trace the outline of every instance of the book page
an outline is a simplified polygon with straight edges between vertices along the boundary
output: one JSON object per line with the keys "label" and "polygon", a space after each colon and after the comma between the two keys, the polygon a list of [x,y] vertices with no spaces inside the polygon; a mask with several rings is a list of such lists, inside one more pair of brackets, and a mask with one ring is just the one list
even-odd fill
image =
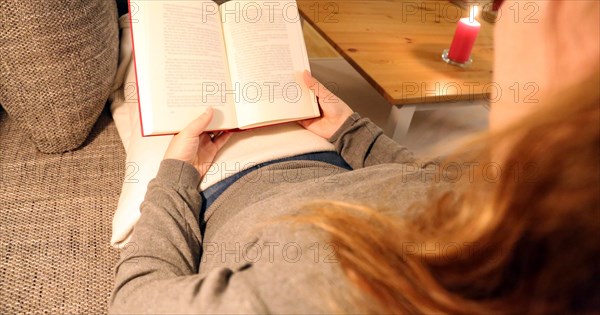
{"label": "book page", "polygon": [[303,81],[303,72],[310,69],[297,6],[294,0],[262,2],[248,1],[229,1],[221,6],[221,13],[230,69],[232,84],[237,92],[236,107],[239,125],[243,127],[262,124],[266,122],[280,122],[319,116],[319,111],[314,96]]}
{"label": "book page", "polygon": [[139,83],[146,86],[140,88],[140,103],[145,133],[160,134],[176,133],[200,115],[209,105],[215,108],[215,118],[209,126],[209,130],[238,128],[233,99],[227,99],[219,92],[221,88],[230,85],[229,72],[218,6],[212,0],[190,1],[143,1],[137,0],[138,9],[132,20],[136,58],[136,66]]}

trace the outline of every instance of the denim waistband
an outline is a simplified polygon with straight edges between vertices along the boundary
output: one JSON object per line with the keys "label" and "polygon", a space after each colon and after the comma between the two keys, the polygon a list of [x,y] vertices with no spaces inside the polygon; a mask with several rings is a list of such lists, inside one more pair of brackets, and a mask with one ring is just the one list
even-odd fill
{"label": "denim waistband", "polygon": [[349,170],[353,170],[338,153],[333,151],[326,151],[324,152],[316,152],[298,155],[290,157],[273,160],[258,164],[252,167],[237,173],[223,180],[218,182],[201,192],[201,196],[203,200],[202,210],[208,209],[217,198],[230,186],[243,176],[251,172],[272,164],[291,161],[319,161],[334,165]]}

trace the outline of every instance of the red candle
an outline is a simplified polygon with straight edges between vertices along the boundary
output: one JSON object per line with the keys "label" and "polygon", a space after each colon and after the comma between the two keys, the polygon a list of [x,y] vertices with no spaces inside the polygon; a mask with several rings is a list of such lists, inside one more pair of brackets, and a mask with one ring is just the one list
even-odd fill
{"label": "red candle", "polygon": [[472,9],[470,18],[463,18],[459,20],[457,28],[450,48],[448,54],[448,58],[453,61],[459,63],[466,63],[470,58],[471,52],[479,32],[481,25],[474,19],[475,11],[477,9]]}

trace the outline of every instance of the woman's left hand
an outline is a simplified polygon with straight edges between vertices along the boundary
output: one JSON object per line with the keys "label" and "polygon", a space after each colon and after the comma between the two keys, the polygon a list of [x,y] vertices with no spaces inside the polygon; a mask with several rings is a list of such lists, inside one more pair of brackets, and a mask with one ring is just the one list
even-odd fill
{"label": "woman's left hand", "polygon": [[232,133],[223,133],[213,138],[212,134],[204,131],[213,118],[213,110],[210,106],[202,115],[193,121],[172,139],[165,154],[164,159],[175,159],[190,163],[199,171],[200,177],[204,176],[210,167],[216,155],[230,137]]}

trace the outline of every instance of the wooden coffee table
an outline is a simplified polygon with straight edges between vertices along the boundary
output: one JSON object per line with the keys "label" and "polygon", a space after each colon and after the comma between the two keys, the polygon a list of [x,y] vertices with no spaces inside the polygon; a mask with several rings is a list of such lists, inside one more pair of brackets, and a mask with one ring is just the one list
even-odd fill
{"label": "wooden coffee table", "polygon": [[440,1],[378,0],[297,0],[302,17],[350,63],[390,104],[390,123],[397,127],[392,135],[394,139],[402,138],[406,133],[415,110],[429,109],[433,106],[452,106],[458,104],[482,104],[496,86],[492,83],[493,65],[493,26],[480,17],[476,18],[481,24],[481,29],[472,53],[473,63],[465,68],[449,65],[442,61],[441,56],[443,50],[449,48],[459,18],[467,16],[468,12],[445,0]]}

